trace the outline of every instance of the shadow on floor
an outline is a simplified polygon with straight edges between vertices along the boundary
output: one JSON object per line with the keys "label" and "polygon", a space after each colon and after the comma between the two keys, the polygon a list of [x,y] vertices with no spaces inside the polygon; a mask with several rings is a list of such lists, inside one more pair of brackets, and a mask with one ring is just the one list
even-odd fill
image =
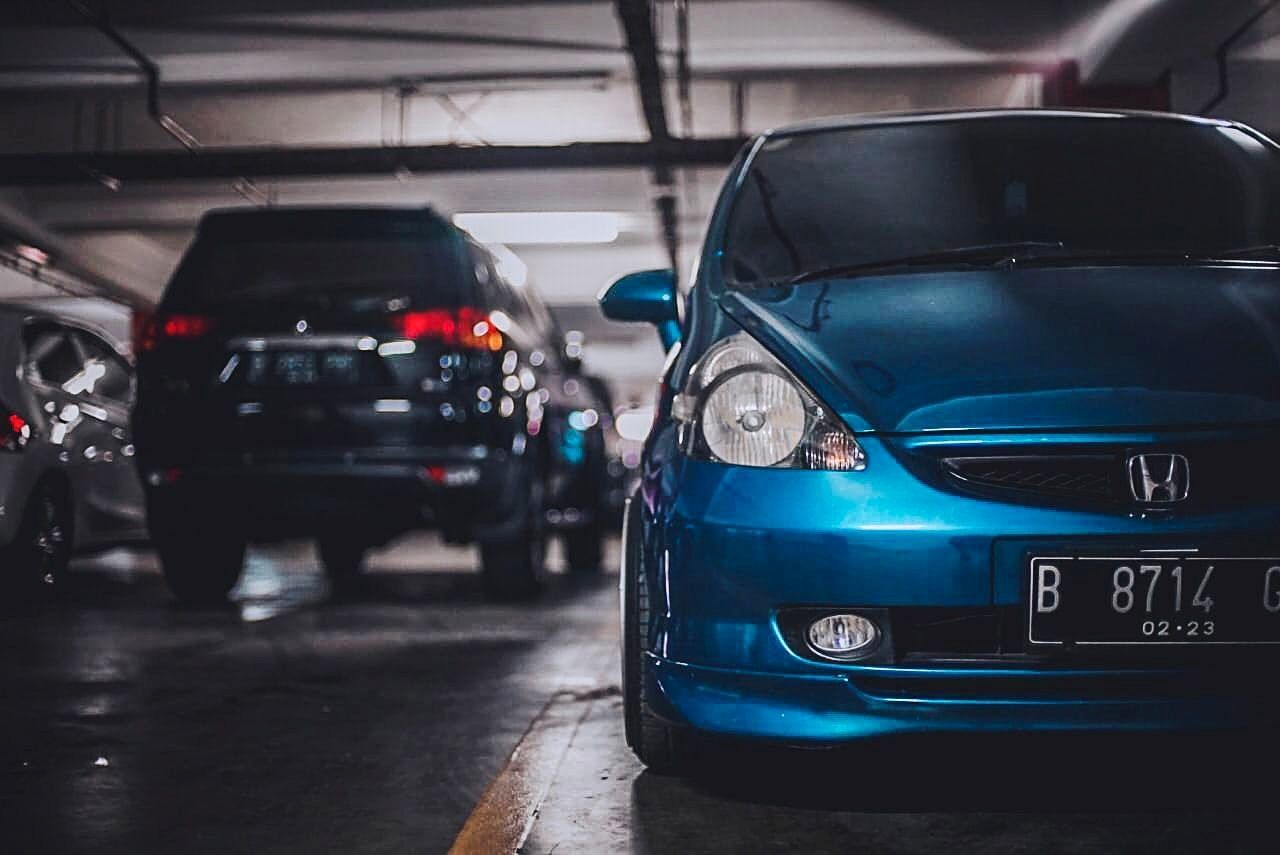
{"label": "shadow on floor", "polygon": [[[350,587],[334,589],[308,551],[275,549],[249,554],[240,582],[225,605],[189,606],[177,603],[167,591],[155,556],[147,550],[123,551],[77,559],[62,588],[55,595],[7,599],[0,606],[0,614],[17,617],[92,610],[119,611],[157,608],[174,614],[225,615],[228,619],[254,622],[302,610],[326,610],[357,606],[408,606],[448,604],[482,606],[491,605],[484,595],[478,571],[467,566],[451,569],[438,560],[427,569],[415,570],[403,565],[392,569],[370,569]],[[529,603],[505,605],[550,609],[601,586],[617,584],[604,575],[575,576],[563,573],[549,574],[543,592]]]}
{"label": "shadow on floor", "polygon": [[1268,788],[1260,788],[1248,769],[1268,777],[1280,758],[1280,747],[1261,745],[1262,734],[1216,735],[1031,734],[1007,736],[896,737],[863,747],[822,750],[778,749],[727,744],[707,748],[691,786],[716,797],[741,802],[839,811],[966,810],[998,804],[1006,811],[1038,811],[1056,807],[1077,810],[1174,810],[1212,806],[1232,808],[1272,798]]}
{"label": "shadow on floor", "polygon": [[[384,572],[365,572],[351,587],[329,592],[329,605],[340,605],[358,603],[434,603],[449,602],[479,604],[489,602],[483,592],[479,575],[473,572],[437,572],[415,573],[402,571]],[[600,576],[574,576],[567,574],[553,574],[546,580],[543,591],[539,595],[528,602],[535,606],[559,603],[583,591],[593,591],[604,585],[616,585],[616,576],[613,580]]]}
{"label": "shadow on floor", "polygon": [[867,851],[1095,852],[1270,851],[1272,837],[1269,781],[1280,751],[1263,747],[1254,737],[1162,737],[1034,735],[1022,737],[895,739],[860,749],[801,751],[722,746],[706,752],[694,777],[683,780],[643,773],[633,782],[631,812],[632,848],[639,853],[661,853],[678,844],[682,852]]}

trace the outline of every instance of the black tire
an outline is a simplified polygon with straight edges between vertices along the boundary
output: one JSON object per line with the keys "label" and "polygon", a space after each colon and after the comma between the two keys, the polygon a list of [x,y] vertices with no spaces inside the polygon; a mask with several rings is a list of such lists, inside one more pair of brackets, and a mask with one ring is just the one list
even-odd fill
{"label": "black tire", "polygon": [[648,698],[647,661],[643,654],[648,648],[650,608],[647,580],[642,568],[640,537],[639,508],[635,500],[629,500],[624,513],[623,624],[622,678],[624,701],[624,731],[627,744],[649,771],[661,775],[682,775],[692,768],[695,758],[696,743],[690,734],[663,721],[652,710]]}
{"label": "black tire", "polygon": [[600,573],[603,551],[603,531],[600,525],[594,521],[579,528],[567,530],[562,537],[570,572],[580,575],[592,575]]}
{"label": "black tire", "polygon": [[246,539],[238,534],[213,530],[209,527],[194,525],[179,519],[159,518],[153,512],[149,520],[152,539],[169,589],[179,602],[190,605],[213,605],[223,603],[238,581],[242,571],[246,550]]}
{"label": "black tire", "polygon": [[65,589],[72,548],[72,513],[69,498],[51,482],[41,481],[34,489],[27,502],[14,540],[0,551],[0,566],[5,574],[4,585],[22,597],[46,597]]}
{"label": "black tire", "polygon": [[317,542],[317,549],[323,568],[333,587],[340,589],[350,589],[361,579],[364,561],[368,548],[364,542],[345,538],[320,538]]}
{"label": "black tire", "polygon": [[543,580],[543,568],[544,546],[539,535],[523,535],[509,540],[490,540],[481,543],[482,584],[487,597],[494,600],[515,601],[532,599],[541,591]]}
{"label": "black tire", "polygon": [[482,569],[482,584],[487,597],[494,600],[516,601],[532,599],[541,591],[544,579],[545,539],[541,523],[542,512],[541,485],[537,483],[530,491],[523,510],[521,522],[516,533],[506,538],[486,538],[479,543]]}

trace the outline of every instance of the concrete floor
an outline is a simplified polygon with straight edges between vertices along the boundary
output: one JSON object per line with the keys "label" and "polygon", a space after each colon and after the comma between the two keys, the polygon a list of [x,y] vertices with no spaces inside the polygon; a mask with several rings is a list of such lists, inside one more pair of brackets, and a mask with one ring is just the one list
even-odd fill
{"label": "concrete floor", "polygon": [[281,547],[255,553],[232,607],[186,611],[171,604],[149,555],[118,553],[79,563],[78,584],[65,602],[0,618],[0,734],[0,853],[444,852],[459,838],[457,851],[484,851],[484,809],[531,853],[848,851],[911,852],[1274,851],[1273,751],[1264,743],[1193,740],[1040,739],[901,742],[839,753],[723,749],[710,751],[699,777],[683,782],[644,773],[622,744],[616,677],[616,576],[584,584],[560,576],[536,605],[492,605],[482,601],[470,554],[418,539],[377,557],[365,591],[339,602],[329,598],[309,548]]}

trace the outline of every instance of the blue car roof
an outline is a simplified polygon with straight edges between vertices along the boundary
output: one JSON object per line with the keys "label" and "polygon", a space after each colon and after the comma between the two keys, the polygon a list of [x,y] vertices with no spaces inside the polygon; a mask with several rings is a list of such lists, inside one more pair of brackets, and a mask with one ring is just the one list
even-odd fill
{"label": "blue car roof", "polygon": [[1156,120],[1229,127],[1239,123],[1219,119],[1164,112],[1110,109],[1004,108],[984,109],[921,111],[875,113],[810,120],[767,130],[760,136],[766,138],[827,131],[845,130],[878,126],[958,121],[969,121],[1002,118],[1025,118],[1046,120],[1091,118],[1100,120],[1131,119]]}

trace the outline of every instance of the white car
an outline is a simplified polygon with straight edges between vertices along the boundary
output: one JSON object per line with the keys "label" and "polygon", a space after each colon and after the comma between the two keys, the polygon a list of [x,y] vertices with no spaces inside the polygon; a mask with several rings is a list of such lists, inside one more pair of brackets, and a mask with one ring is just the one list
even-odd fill
{"label": "white car", "polygon": [[125,345],[130,315],[128,308],[104,301],[75,298],[52,298],[0,302],[0,582],[8,591],[29,595],[58,588],[72,553],[145,540],[146,532],[141,488],[134,464],[128,423],[134,388],[132,364]]}

